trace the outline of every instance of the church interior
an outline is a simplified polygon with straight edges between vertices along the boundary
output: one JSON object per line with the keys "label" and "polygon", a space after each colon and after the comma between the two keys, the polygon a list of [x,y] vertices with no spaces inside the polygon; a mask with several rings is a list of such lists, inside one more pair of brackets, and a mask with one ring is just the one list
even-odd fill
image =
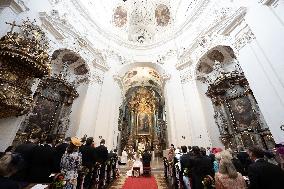
{"label": "church interior", "polygon": [[[152,183],[157,188],[188,188],[198,189],[193,176],[191,184],[181,183],[182,178],[171,173],[180,169],[170,163],[171,150],[175,149],[174,155],[186,153],[179,147],[185,146],[189,148],[195,146],[205,149],[229,149],[236,152],[241,148],[248,149],[254,146],[274,152],[278,146],[282,149],[282,159],[279,165],[284,167],[284,19],[284,1],[279,0],[111,0],[0,0],[0,152],[5,156],[8,148],[11,153],[20,145],[36,140],[38,146],[46,144],[51,136],[54,147],[69,138],[74,147],[86,145],[91,141],[94,148],[103,145],[111,153],[116,152],[116,158],[110,158],[113,167],[101,168],[106,164],[97,155],[93,156],[103,166],[95,169],[95,164],[83,176],[79,174],[74,188],[128,188],[139,189],[130,184],[125,176],[128,166],[135,175],[134,163],[147,152],[151,155]],[[148,183],[147,177],[142,177],[141,183]],[[101,171],[92,174],[89,179],[90,170]],[[124,155],[127,156],[125,167],[123,163]],[[35,180],[39,185],[46,181]],[[101,153],[100,148],[93,153]],[[84,167],[85,157],[82,150]],[[120,172],[120,178],[115,176]]]}

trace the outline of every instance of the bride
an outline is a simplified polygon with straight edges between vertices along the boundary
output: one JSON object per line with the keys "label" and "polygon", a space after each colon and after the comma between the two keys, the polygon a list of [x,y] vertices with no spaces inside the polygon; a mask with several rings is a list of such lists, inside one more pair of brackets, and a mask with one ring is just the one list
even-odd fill
{"label": "bride", "polygon": [[143,172],[143,165],[141,160],[140,159],[140,155],[137,153],[135,156],[135,161],[134,161],[132,166],[130,170],[127,171],[126,175],[128,176],[132,176],[133,168],[134,167],[139,167],[139,171],[141,176]]}

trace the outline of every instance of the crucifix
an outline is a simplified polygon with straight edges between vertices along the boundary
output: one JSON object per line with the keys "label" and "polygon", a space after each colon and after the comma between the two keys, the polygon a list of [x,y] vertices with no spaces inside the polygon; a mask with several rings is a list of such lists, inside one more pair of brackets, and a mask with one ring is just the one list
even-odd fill
{"label": "crucifix", "polygon": [[12,33],[15,26],[21,27],[19,26],[21,25],[16,25],[16,22],[14,20],[12,23],[4,22],[7,24],[11,25],[11,29],[10,32],[7,33]]}

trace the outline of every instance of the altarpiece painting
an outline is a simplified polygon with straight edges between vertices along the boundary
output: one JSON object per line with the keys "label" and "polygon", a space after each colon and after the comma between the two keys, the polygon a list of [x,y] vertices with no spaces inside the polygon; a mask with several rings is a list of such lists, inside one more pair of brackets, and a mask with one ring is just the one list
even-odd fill
{"label": "altarpiece painting", "polygon": [[137,119],[137,134],[140,135],[148,135],[150,134],[151,120],[151,115],[150,115],[146,113],[142,112],[138,114]]}

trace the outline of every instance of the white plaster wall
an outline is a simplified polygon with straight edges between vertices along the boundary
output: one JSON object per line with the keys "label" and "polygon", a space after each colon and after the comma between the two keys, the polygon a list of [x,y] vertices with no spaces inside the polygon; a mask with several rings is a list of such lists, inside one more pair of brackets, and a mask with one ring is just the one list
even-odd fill
{"label": "white plaster wall", "polygon": [[198,81],[196,81],[197,88],[199,92],[199,95],[202,106],[202,110],[203,110],[205,115],[204,118],[206,125],[207,130],[207,134],[208,134],[210,139],[209,143],[211,143],[213,147],[224,147],[219,137],[220,137],[220,133],[218,127],[215,122],[214,115],[214,111],[211,99],[206,96],[207,86]]}
{"label": "white plaster wall", "polygon": [[258,43],[254,40],[252,43],[244,47],[239,53],[238,59],[249,82],[250,86],[257,101],[259,105],[261,111],[272,133],[276,143],[284,141],[284,132],[280,130],[280,126],[284,123],[283,116],[284,109],[283,102],[283,95],[280,94],[278,90],[281,86],[275,77],[272,71],[270,65],[265,61],[267,61],[259,47]]}
{"label": "white plaster wall", "polygon": [[87,93],[89,86],[89,84],[83,84],[79,86],[76,89],[79,95],[74,101],[72,105],[70,116],[70,125],[67,131],[66,132],[66,137],[69,137],[76,136],[79,129],[81,119],[81,115],[83,111],[84,104],[87,94],[91,94],[89,93]]}
{"label": "white plaster wall", "polygon": [[[212,146],[207,129],[207,125],[206,121],[205,116],[211,116],[206,114],[205,114],[204,110],[203,110],[198,88],[195,80],[191,80],[183,85],[184,96],[186,108],[186,112],[187,116],[190,121],[190,127],[191,137],[192,135],[191,143],[188,145],[194,145],[201,146],[205,147]],[[217,136],[213,136],[211,137],[215,137]]]}
{"label": "white plaster wall", "polygon": [[[176,146],[186,145],[187,146],[192,143],[192,137],[194,137],[191,132],[190,125],[188,121],[188,118],[185,112],[185,100],[180,79],[178,70],[174,66],[177,61],[175,57],[171,57],[163,66],[163,67],[168,74],[170,75],[170,79],[166,81],[164,89],[165,101],[167,121],[168,134],[169,138],[169,144],[173,143]],[[181,138],[185,135],[185,139]]]}
{"label": "white plaster wall", "polygon": [[5,150],[6,148],[11,145],[16,135],[17,130],[18,131],[20,124],[24,119],[25,116],[19,116],[21,117],[16,117],[0,119],[0,152],[6,151]]}
{"label": "white plaster wall", "polygon": [[279,1],[279,6],[275,8],[264,5],[255,0],[249,2],[249,10],[245,18],[256,38],[253,42],[247,45],[240,50],[238,57],[241,66],[250,84],[252,90],[267,123],[272,133],[276,143],[284,141],[284,131],[280,131],[280,127],[284,122],[284,102],[283,98],[284,94],[284,55],[283,51],[284,47],[284,40],[283,7],[283,2]]}
{"label": "white plaster wall", "polygon": [[118,133],[118,127],[119,107],[122,102],[122,98],[121,94],[122,92],[117,82],[115,81],[113,76],[117,73],[118,67],[118,63],[116,59],[109,57],[108,63],[114,66],[105,73],[104,80],[102,87],[101,95],[98,103],[98,110],[96,114],[96,119],[94,123],[95,129],[94,136],[95,144],[99,144],[100,140],[99,136],[106,140],[106,145],[108,149],[112,149],[116,148],[117,144],[116,140]]}
{"label": "white plaster wall", "polygon": [[89,137],[93,137],[95,134],[95,124],[98,111],[98,108],[101,96],[101,87],[102,87],[99,83],[93,82],[91,82],[88,87],[87,91],[86,92],[84,103],[81,110],[80,114],[78,115],[79,123],[78,129],[75,136],[82,137],[86,134]]}

